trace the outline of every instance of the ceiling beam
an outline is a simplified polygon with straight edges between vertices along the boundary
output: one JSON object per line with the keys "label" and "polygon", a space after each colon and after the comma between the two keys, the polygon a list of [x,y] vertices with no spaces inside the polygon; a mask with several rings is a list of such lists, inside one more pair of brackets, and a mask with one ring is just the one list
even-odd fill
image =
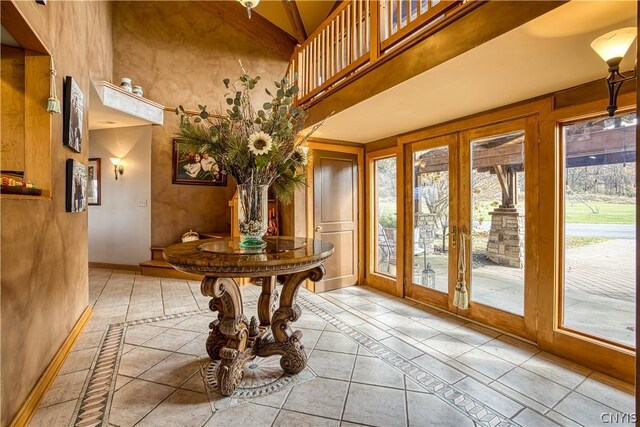
{"label": "ceiling beam", "polygon": [[282,0],[284,8],[286,12],[287,17],[295,31],[295,36],[298,41],[301,45],[307,38],[307,33],[298,8],[295,0]]}
{"label": "ceiling beam", "polygon": [[246,9],[239,2],[233,1],[216,1],[194,0],[194,3],[221,21],[229,25],[238,31],[248,36],[257,43],[274,53],[284,60],[290,60],[297,42],[294,38],[263,17],[254,12],[251,19],[248,18]]}
{"label": "ceiling beam", "polygon": [[325,19],[329,17],[337,8],[342,2],[344,0],[336,0],[327,14],[327,15],[325,18]]}

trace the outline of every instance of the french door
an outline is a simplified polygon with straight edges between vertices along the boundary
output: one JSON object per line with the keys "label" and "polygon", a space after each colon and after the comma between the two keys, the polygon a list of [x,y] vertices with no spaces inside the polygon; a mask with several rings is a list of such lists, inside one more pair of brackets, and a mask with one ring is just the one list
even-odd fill
{"label": "french door", "polygon": [[[405,182],[412,187],[406,194],[412,200],[407,205],[407,234],[406,293],[409,297],[536,341],[535,315],[535,226],[537,203],[537,149],[537,122],[535,116],[471,129],[414,143],[405,152],[407,168]],[[456,288],[464,285],[467,290],[469,307],[461,308],[456,297]]]}

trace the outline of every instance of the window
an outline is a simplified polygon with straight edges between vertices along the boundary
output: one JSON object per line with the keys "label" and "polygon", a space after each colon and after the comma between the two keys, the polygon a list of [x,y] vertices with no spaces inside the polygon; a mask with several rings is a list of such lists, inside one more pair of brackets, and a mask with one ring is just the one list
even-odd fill
{"label": "window", "polygon": [[563,145],[564,213],[563,221],[562,314],[561,323],[563,327],[620,344],[635,347],[635,317],[636,295],[635,289],[636,253],[635,225],[636,211],[636,153],[635,148],[636,112],[612,117],[603,117],[566,124],[562,128]]}
{"label": "window", "polygon": [[397,202],[396,189],[397,191],[396,170],[397,166],[395,156],[374,161],[375,185],[375,215],[376,243],[375,247],[376,255],[375,272],[393,277],[396,277],[397,229]]}

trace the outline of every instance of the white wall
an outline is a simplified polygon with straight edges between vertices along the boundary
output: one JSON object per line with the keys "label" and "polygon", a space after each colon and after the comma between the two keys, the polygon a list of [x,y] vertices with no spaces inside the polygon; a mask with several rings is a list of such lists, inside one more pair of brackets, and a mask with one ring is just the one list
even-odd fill
{"label": "white wall", "polygon": [[[89,262],[136,265],[151,258],[150,250],[151,240],[151,139],[152,131],[150,125],[115,129],[95,130],[90,132],[89,158],[101,158],[101,206],[89,206],[88,219],[89,253]],[[113,166],[109,159],[113,157],[121,157],[124,163],[124,174],[115,180]]]}

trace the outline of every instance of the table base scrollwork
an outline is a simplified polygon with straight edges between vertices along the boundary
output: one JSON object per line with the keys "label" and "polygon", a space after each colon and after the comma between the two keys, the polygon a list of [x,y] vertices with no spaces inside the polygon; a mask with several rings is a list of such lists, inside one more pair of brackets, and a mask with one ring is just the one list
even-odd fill
{"label": "table base scrollwork", "polygon": [[251,319],[254,328],[250,328],[247,318],[243,313],[242,298],[238,284],[232,278],[212,277],[204,277],[201,286],[202,295],[212,297],[209,306],[211,310],[218,313],[218,319],[211,322],[209,335],[206,346],[207,351],[212,360],[220,360],[217,376],[221,394],[228,396],[233,394],[242,380],[244,365],[255,356],[266,357],[276,355],[281,355],[280,365],[285,372],[291,374],[300,373],[306,366],[307,356],[301,340],[302,332],[292,330],[291,325],[301,317],[301,308],[296,302],[298,291],[303,282],[308,279],[315,282],[321,280],[326,271],[321,264],[309,270],[286,275],[279,297],[276,288],[276,276],[263,278],[261,295],[258,300],[258,316],[261,321],[258,336],[250,330],[255,328],[255,319]]}

